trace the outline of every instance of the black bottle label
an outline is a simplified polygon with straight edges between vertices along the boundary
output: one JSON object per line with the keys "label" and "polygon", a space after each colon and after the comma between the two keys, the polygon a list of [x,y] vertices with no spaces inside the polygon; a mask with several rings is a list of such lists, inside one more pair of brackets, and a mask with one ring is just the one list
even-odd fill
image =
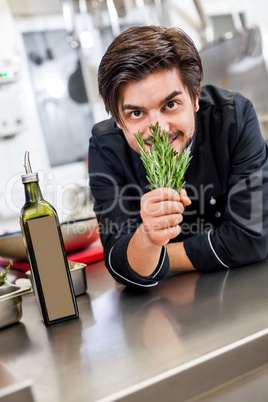
{"label": "black bottle label", "polygon": [[54,216],[45,216],[26,220],[31,245],[28,250],[31,267],[36,287],[35,291],[37,291],[44,322],[47,324],[78,316],[78,313],[67,260],[59,234],[57,224]]}

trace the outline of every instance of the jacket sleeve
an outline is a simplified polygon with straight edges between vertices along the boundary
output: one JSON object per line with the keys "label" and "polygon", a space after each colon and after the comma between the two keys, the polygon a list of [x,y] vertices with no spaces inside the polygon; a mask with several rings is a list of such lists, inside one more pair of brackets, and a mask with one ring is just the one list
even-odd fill
{"label": "jacket sleeve", "polygon": [[[129,242],[136,230],[141,223],[140,214],[140,205],[141,189],[136,185],[126,185],[124,178],[125,174],[123,170],[122,161],[113,154],[108,149],[104,150],[99,147],[93,135],[90,140],[89,155],[89,172],[90,186],[94,199],[94,210],[98,220],[100,237],[104,248],[105,263],[107,268],[116,281],[125,285],[145,288],[157,285],[159,280],[166,276],[169,270],[169,260],[167,254],[166,247],[162,247],[162,251],[160,257],[159,262],[152,275],[148,277],[143,277],[134,272],[129,265],[127,257],[127,250]],[[116,143],[113,148],[116,150]]]}
{"label": "jacket sleeve", "polygon": [[184,240],[184,247],[189,258],[196,269],[202,271],[207,271],[235,267],[257,262],[266,258],[268,250],[268,170],[267,147],[261,134],[256,114],[251,103],[247,101],[236,104],[236,119],[237,133],[232,151],[232,170],[228,182],[228,195],[222,223],[217,229],[211,230],[207,233],[198,234]]}

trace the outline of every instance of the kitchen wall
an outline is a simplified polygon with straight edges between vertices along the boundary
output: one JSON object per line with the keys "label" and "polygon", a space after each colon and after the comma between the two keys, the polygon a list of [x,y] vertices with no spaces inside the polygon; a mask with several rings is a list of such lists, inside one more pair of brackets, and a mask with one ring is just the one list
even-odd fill
{"label": "kitchen wall", "polygon": [[[52,168],[45,140],[43,135],[44,129],[41,125],[40,116],[37,109],[37,104],[31,84],[32,76],[27,58],[26,51],[21,32],[36,31],[66,30],[61,14],[45,15],[39,13],[41,9],[35,10],[39,14],[30,16],[27,12],[27,8],[23,8],[27,15],[13,15],[11,8],[6,0],[0,0],[0,36],[6,40],[0,42],[0,71],[7,71],[15,67],[18,72],[18,77],[12,82],[0,85],[0,124],[8,120],[8,124],[19,117],[23,122],[23,129],[0,137],[0,233],[19,230],[19,216],[20,210],[24,203],[24,190],[21,181],[21,174],[23,173],[24,153],[29,149],[33,169],[39,172],[40,182],[44,197],[50,201],[57,209],[61,220],[65,220],[73,211],[80,212],[85,202],[83,188],[88,185],[86,160]],[[63,138],[59,141],[58,137],[51,140],[53,150],[63,142],[67,132],[61,132]],[[13,93],[14,100],[9,106],[8,117],[4,107],[7,99],[12,95]],[[19,95],[22,99],[21,109],[14,110],[14,101]],[[87,149],[88,137],[85,142],[85,156]],[[60,120],[56,123],[60,128]],[[76,127],[79,131],[79,121]],[[54,98],[54,104],[58,101]],[[69,151],[63,150],[65,154]],[[90,132],[89,127],[87,138]]]}
{"label": "kitchen wall", "polygon": [[[21,38],[17,30],[8,4],[5,0],[1,0],[0,5],[0,72],[5,72],[9,73],[14,71],[18,74],[10,82],[4,83],[5,79],[3,78],[0,85],[0,134],[0,168],[1,172],[0,177],[0,219],[1,225],[7,219],[15,215],[14,214],[12,203],[7,199],[12,193],[15,204],[19,193],[18,188],[17,172],[22,172],[23,164],[23,151],[26,149],[30,150],[33,158],[33,163],[38,163],[41,168],[45,168],[47,164],[46,154],[43,150],[43,142],[35,112],[33,112],[34,106],[28,81],[24,79],[25,75],[25,64],[23,60],[23,55],[21,51]],[[15,121],[20,121],[21,127],[12,127]],[[17,102],[17,98],[21,98],[22,103]]]}
{"label": "kitchen wall", "polygon": [[[7,113],[9,118],[23,123],[14,135],[1,136],[0,128],[0,234],[5,231],[19,229],[18,222],[19,211],[24,201],[23,187],[19,177],[23,171],[23,159],[25,150],[29,150],[34,170],[39,170],[41,186],[46,197],[57,208],[61,220],[65,220],[73,212],[79,213],[85,202],[85,188],[88,182],[86,160],[82,160],[75,163],[52,167],[39,115],[35,96],[31,83],[32,79],[22,34],[26,32],[66,29],[66,22],[63,18],[61,0],[0,0],[0,34],[2,39],[0,43],[0,69],[16,68],[19,76],[12,84],[0,85],[0,127],[4,112],[5,100],[15,95],[23,101],[17,107]],[[117,32],[118,26],[125,27],[136,23],[179,26],[191,36],[200,50],[202,46],[202,40],[200,35],[201,23],[193,0],[166,0],[161,8],[154,7],[153,2],[146,1],[146,7],[142,8],[142,2],[132,0],[117,1],[119,11],[117,21],[110,25],[108,11],[102,12],[102,16],[83,13],[75,19],[76,34],[83,43],[80,52],[84,80],[90,107],[90,116],[89,126],[107,116],[97,92],[96,77],[99,60],[109,43]],[[262,33],[264,57],[268,64],[268,29],[266,21],[268,6],[267,0],[202,0],[202,4],[207,16],[230,15],[236,29],[241,29],[241,20],[238,15],[243,14],[249,26],[259,24]],[[88,7],[94,2],[78,0],[73,4]],[[264,132],[266,123],[264,118],[263,127]]]}

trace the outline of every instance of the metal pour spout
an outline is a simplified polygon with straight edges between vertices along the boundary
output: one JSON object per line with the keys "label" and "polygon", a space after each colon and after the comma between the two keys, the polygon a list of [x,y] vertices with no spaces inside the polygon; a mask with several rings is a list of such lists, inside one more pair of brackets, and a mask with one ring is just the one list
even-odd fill
{"label": "metal pour spout", "polygon": [[23,165],[25,168],[26,174],[30,174],[33,173],[32,170],[30,162],[29,151],[27,151],[25,152],[24,161],[24,165]]}
{"label": "metal pour spout", "polygon": [[26,173],[21,176],[23,184],[28,183],[35,182],[39,182],[38,173],[33,173],[32,170],[31,164],[30,162],[29,151],[26,151],[24,157],[24,165]]}

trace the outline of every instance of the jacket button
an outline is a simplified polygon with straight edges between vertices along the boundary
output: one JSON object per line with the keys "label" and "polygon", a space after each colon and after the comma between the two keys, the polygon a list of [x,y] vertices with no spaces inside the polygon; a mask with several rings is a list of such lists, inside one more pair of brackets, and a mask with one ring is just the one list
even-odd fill
{"label": "jacket button", "polygon": [[221,217],[221,213],[218,211],[216,211],[215,216],[216,218],[220,218]]}
{"label": "jacket button", "polygon": [[210,204],[213,205],[217,204],[216,203],[216,200],[212,195],[210,199]]}

